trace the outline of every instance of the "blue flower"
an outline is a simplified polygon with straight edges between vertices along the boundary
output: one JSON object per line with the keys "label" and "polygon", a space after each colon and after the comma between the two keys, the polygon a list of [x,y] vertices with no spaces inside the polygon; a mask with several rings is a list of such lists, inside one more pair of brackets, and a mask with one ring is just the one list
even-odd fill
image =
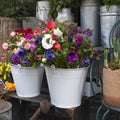
{"label": "blue flower", "polygon": [[46,52],[46,56],[47,60],[52,60],[56,58],[56,55],[52,52],[54,51],[48,50]]}
{"label": "blue flower", "polygon": [[73,39],[71,35],[68,36],[68,41],[71,42],[73,41]]}
{"label": "blue flower", "polygon": [[22,63],[26,65],[27,66],[29,66],[29,60],[25,59],[27,60],[22,60]]}
{"label": "blue flower", "polygon": [[18,57],[20,58],[24,58],[24,57],[26,54],[26,50],[24,49],[20,49],[18,52]]}
{"label": "blue flower", "polygon": [[84,64],[89,65],[90,63],[90,59],[88,58],[84,58],[82,61],[83,66]]}
{"label": "blue flower", "polygon": [[41,44],[42,38],[36,38],[35,43],[36,44]]}

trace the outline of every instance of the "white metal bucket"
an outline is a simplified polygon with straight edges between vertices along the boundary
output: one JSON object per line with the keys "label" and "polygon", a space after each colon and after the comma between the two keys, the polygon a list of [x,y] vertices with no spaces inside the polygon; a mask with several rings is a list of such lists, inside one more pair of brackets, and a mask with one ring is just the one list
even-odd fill
{"label": "white metal bucket", "polygon": [[44,66],[46,67],[45,68],[47,79],[50,95],[51,101],[51,103],[57,107],[62,108],[72,108],[80,106],[82,97],[82,94],[84,83],[86,79],[88,69],[87,67],[83,68],[71,69],[56,69],[58,68],[53,69],[49,67]]}
{"label": "white metal bucket", "polygon": [[37,68],[27,67],[22,67],[12,66],[11,64],[11,69],[14,82],[16,86],[16,92],[18,96],[23,97],[34,97],[40,95],[40,92],[42,81],[44,71],[44,67],[42,65],[41,67],[36,69]]}

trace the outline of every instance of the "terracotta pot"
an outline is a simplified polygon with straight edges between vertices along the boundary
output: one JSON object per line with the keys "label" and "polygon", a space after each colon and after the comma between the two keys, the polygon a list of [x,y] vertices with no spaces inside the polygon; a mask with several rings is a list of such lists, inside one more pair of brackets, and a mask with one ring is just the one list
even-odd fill
{"label": "terracotta pot", "polygon": [[114,71],[110,69],[105,69],[104,67],[103,72],[103,94],[104,102],[109,105],[117,107],[120,107],[120,70],[114,70]]}

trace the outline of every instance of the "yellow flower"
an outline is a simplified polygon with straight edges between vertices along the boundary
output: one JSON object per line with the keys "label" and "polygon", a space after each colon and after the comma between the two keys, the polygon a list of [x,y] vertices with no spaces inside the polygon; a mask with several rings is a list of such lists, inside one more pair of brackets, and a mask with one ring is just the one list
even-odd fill
{"label": "yellow flower", "polygon": [[2,64],[6,67],[7,67],[7,63]]}
{"label": "yellow flower", "polygon": [[2,66],[0,66],[0,75],[2,75],[3,71]]}
{"label": "yellow flower", "polygon": [[5,72],[3,79],[6,80],[6,74]]}
{"label": "yellow flower", "polygon": [[10,82],[6,82],[5,85],[6,88],[10,91],[15,91],[16,89],[15,84]]}

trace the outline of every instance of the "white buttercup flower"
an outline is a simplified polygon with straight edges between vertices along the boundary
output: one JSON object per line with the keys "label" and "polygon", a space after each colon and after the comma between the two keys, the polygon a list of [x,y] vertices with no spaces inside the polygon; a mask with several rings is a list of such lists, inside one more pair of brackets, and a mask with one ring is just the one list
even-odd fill
{"label": "white buttercup flower", "polygon": [[42,42],[42,47],[45,49],[50,49],[54,46],[52,45],[56,42],[52,39],[52,35],[48,34],[47,34],[43,37]]}
{"label": "white buttercup flower", "polygon": [[63,33],[57,26],[57,29],[54,29],[53,34],[57,35],[58,37],[58,38],[62,36],[63,34]]}

